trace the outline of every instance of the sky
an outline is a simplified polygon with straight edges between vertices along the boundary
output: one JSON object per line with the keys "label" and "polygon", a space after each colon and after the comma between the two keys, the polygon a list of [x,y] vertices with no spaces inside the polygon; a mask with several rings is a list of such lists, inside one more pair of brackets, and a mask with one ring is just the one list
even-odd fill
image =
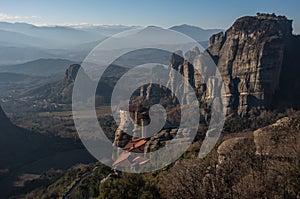
{"label": "sky", "polygon": [[187,24],[198,26],[204,28],[219,28],[226,29],[231,26],[236,19],[242,16],[249,15],[254,15],[258,12],[263,13],[275,13],[279,15],[284,15],[294,20],[294,33],[300,33],[300,1],[298,0],[209,0],[204,1],[200,0],[188,0],[184,1],[172,0],[147,0],[107,0],[103,1],[99,0],[50,0],[18,0],[6,1],[0,0],[0,21],[17,22],[25,22],[40,25],[88,24],[93,24],[114,25],[114,24],[147,26],[152,25],[161,26],[166,28],[174,25]]}

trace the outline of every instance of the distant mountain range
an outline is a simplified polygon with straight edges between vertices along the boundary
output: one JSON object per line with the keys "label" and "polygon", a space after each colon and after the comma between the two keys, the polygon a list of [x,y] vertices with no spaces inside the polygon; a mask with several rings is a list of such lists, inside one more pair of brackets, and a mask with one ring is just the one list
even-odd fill
{"label": "distant mountain range", "polygon": [[18,32],[11,31],[2,29],[1,31],[0,29],[0,43],[2,46],[15,47],[24,47],[28,46],[33,47],[40,46],[44,46],[44,47],[50,44],[49,41],[45,40],[44,40],[41,38],[36,37],[28,35]]}
{"label": "distant mountain range", "polygon": [[68,27],[76,28],[75,29],[84,31],[98,34],[100,33],[105,36],[108,37],[115,34],[125,31],[140,27],[141,26],[134,26],[116,25],[90,25],[86,24],[88,25],[72,25]]}
{"label": "distant mountain range", "polygon": [[[28,46],[37,47],[48,49],[55,48],[63,48],[75,46],[80,44],[104,39],[106,37],[100,33],[94,32],[88,32],[68,27],[57,26],[51,27],[40,27],[29,24],[23,23],[14,23],[0,22],[0,38],[1,38],[0,42],[3,40],[8,42],[8,44],[18,47],[22,44],[27,44]],[[6,34],[10,33],[10,35]]]}
{"label": "distant mountain range", "polygon": [[189,25],[185,24],[181,25],[175,26],[168,28],[170,29],[184,34],[190,37],[199,42],[204,42],[209,40],[210,36],[211,36],[214,34],[225,31],[221,29],[203,29],[199,27]]}
{"label": "distant mountain range", "polygon": [[[100,41],[113,34],[126,30],[125,26],[118,28],[117,27],[101,29],[96,27],[84,28],[78,28],[59,26],[49,26],[40,27],[25,23],[14,23],[0,22],[0,65],[14,64],[26,62],[42,58],[69,59],[75,59],[79,61],[83,60],[87,53],[97,45]],[[130,30],[130,27],[126,28]]]}
{"label": "distant mountain range", "polygon": [[[16,23],[0,22],[0,65],[4,65],[22,63],[42,58],[67,59],[78,61],[82,61],[93,48],[99,44],[99,42],[112,35],[125,31],[137,28],[137,26],[131,26],[117,25],[113,26],[89,25],[53,26],[37,26],[25,23]],[[206,48],[210,36],[215,33],[223,31],[219,29],[210,29],[206,30],[201,28],[184,24],[179,26],[174,26],[169,29],[177,31],[191,37],[195,40],[201,43],[202,46]]]}

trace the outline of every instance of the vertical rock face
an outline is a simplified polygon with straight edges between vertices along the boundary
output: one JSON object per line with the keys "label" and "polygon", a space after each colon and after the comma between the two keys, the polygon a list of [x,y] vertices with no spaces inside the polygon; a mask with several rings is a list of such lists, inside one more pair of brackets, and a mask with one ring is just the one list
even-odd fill
{"label": "vertical rock face", "polygon": [[221,32],[211,36],[209,42],[209,50],[212,56],[215,57],[219,57],[219,53],[223,45],[225,40],[225,36],[223,32]]}
{"label": "vertical rock face", "polygon": [[[178,71],[191,85],[195,89],[200,101],[206,103],[212,94],[208,89],[209,85],[204,84],[206,83],[216,84],[206,77],[213,76],[214,71],[210,67],[209,61],[213,60],[216,64],[223,80],[228,104],[228,112],[230,115],[247,116],[258,114],[263,110],[268,109],[283,109],[289,107],[298,108],[300,107],[298,90],[300,89],[300,81],[298,77],[300,70],[298,66],[297,56],[300,52],[300,37],[292,35],[292,21],[283,16],[277,16],[274,14],[257,14],[257,16],[249,16],[238,19],[225,33],[221,32],[212,36],[209,42],[209,46],[207,51],[212,59],[206,57],[206,53],[200,53],[197,47],[184,55],[180,52],[173,53],[170,62],[170,67]],[[171,72],[170,75],[169,84],[174,90],[183,88],[184,84],[175,86],[178,79],[175,74]],[[195,65],[200,66],[200,71],[193,69]]]}
{"label": "vertical rock face", "polygon": [[257,112],[264,108],[268,108],[272,103],[274,94],[279,84],[279,80],[284,57],[283,58],[286,40],[292,36],[292,21],[286,19],[286,17],[264,14],[259,14],[254,17],[244,17],[237,20],[232,27],[227,30],[225,34],[221,33],[215,35],[211,37],[208,50],[217,64],[224,81],[226,90],[226,95],[229,101],[229,108],[230,112],[242,116]]}
{"label": "vertical rock face", "polygon": [[291,108],[296,109],[300,109],[300,80],[299,76],[300,72],[299,62],[300,48],[300,35],[292,35],[286,43],[284,54],[284,58],[280,76],[279,83],[279,88],[276,93],[273,104],[272,108],[282,109]]}
{"label": "vertical rock face", "polygon": [[133,137],[125,133],[133,130],[133,128],[130,124],[129,122],[130,120],[130,115],[125,111],[121,110],[120,113],[120,125],[116,131],[115,133],[114,146],[120,147],[124,147],[131,139]]}
{"label": "vertical rock face", "polygon": [[[196,47],[190,51],[186,52],[185,56],[184,54],[180,51],[173,53],[170,60],[170,68],[175,69],[173,70],[174,71],[170,70],[168,85],[171,88],[177,93],[181,93],[178,90],[186,87],[183,82],[179,80],[178,74],[182,75],[184,80],[186,80],[194,89],[198,89],[203,83],[203,81],[200,74],[194,69],[193,63],[196,58],[200,53],[199,49]],[[180,100],[185,101],[185,97],[189,96],[188,95],[184,95]],[[176,70],[178,73],[173,72]]]}
{"label": "vertical rock face", "polygon": [[70,65],[68,69],[66,71],[64,81],[69,82],[74,82],[76,78],[78,72],[80,68],[80,65],[78,64],[74,64]]}
{"label": "vertical rock face", "polygon": [[71,95],[75,80],[79,70],[81,66],[78,64],[71,64],[67,70],[66,70],[64,79],[63,80],[61,83],[62,85],[60,86],[62,90],[59,92],[60,96],[59,97],[63,99],[65,101],[71,102]]}
{"label": "vertical rock face", "polygon": [[[255,114],[266,108],[270,108],[274,102],[274,96],[279,87],[279,82],[284,59],[284,53],[286,46],[286,42],[292,35],[292,21],[285,17],[266,14],[258,14],[257,16],[239,18],[224,34],[223,32],[213,35],[210,39],[208,51],[214,61],[217,65],[225,86],[226,96],[229,106],[228,108],[229,114],[244,116]],[[205,54],[201,53],[196,48],[186,53],[183,57],[182,52],[177,52],[172,55],[169,66],[178,71],[194,88],[202,102],[207,100],[212,93],[207,90],[207,86],[203,82],[209,82],[204,76],[210,76],[210,69],[206,65],[210,66],[205,59]],[[169,85],[173,88],[177,80],[176,75],[171,72],[170,75]],[[201,72],[194,69],[195,64],[200,64]],[[177,89],[182,86],[177,85]]]}
{"label": "vertical rock face", "polygon": [[[170,63],[170,68],[175,69],[170,71],[168,85],[171,88],[177,93],[179,93],[183,90],[183,96],[178,96],[183,103],[193,103],[190,99],[191,95],[195,94],[199,101],[200,109],[201,120],[206,121],[208,117],[209,108],[211,105],[211,100],[218,98],[215,92],[216,90],[220,90],[221,86],[221,82],[216,77],[216,69],[215,64],[209,53],[205,52],[201,52],[197,47],[185,53],[185,55],[181,52],[177,52],[173,53]],[[185,83],[187,81],[194,90],[192,92]],[[185,82],[180,81],[179,74],[182,76]],[[175,70],[179,73],[174,72]]]}

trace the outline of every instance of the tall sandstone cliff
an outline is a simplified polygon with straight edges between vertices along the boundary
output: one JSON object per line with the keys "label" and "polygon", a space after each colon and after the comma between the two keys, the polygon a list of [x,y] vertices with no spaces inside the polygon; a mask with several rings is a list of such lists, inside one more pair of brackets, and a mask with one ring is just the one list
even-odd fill
{"label": "tall sandstone cliff", "polygon": [[[298,106],[292,98],[287,103],[285,98],[290,98],[298,90],[292,90],[291,88],[297,89],[297,78],[293,78],[288,82],[289,76],[293,76],[292,69],[299,74],[299,70],[295,71],[295,57],[291,53],[299,52],[299,48],[295,47],[291,40],[299,40],[297,37],[292,35],[292,21],[282,16],[263,14],[258,14],[257,16],[251,17],[243,17],[239,19],[224,33],[220,33],[213,35],[210,39],[208,50],[216,63],[221,74],[225,85],[226,93],[229,103],[229,111],[234,114],[242,116],[258,113],[263,109],[285,108],[288,106],[296,108]],[[287,53],[292,47],[294,51]]]}
{"label": "tall sandstone cliff", "polygon": [[[297,56],[300,52],[300,37],[292,34],[292,20],[288,20],[286,17],[267,14],[259,14],[256,16],[249,16],[238,19],[225,33],[221,32],[212,36],[209,42],[208,52],[217,66],[224,82],[229,115],[244,116],[249,116],[257,114],[266,109],[271,109],[300,108],[300,104],[297,100],[300,96],[297,91],[300,89],[300,81],[298,75],[300,72]],[[216,84],[216,82],[208,82],[199,74],[205,72],[205,76],[211,76],[209,60],[207,60],[205,53],[200,53],[198,49],[194,49],[183,55],[181,52],[177,52],[172,55],[170,62],[170,66],[182,74],[194,88],[198,94],[200,101],[205,103],[211,94],[207,89],[208,87],[204,82],[212,84]],[[170,74],[169,84],[172,86],[176,80],[175,74]],[[192,65],[201,63],[201,71],[196,71]]]}

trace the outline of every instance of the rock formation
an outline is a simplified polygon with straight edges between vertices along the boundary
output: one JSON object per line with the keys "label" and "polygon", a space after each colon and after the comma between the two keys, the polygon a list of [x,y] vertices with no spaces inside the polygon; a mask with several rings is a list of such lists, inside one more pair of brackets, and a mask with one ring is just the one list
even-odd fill
{"label": "rock formation", "polygon": [[273,124],[263,128],[257,130],[253,133],[254,137],[254,141],[256,146],[256,154],[270,157],[275,158],[297,158],[299,155],[299,147],[300,145],[299,134],[298,132],[300,128],[299,125],[299,118],[294,118],[284,117]]}
{"label": "rock formation", "polygon": [[[34,96],[39,99],[46,99],[50,102],[61,104],[72,104],[72,98],[73,88],[77,74],[79,70],[83,70],[79,64],[71,64],[67,70],[66,70],[64,78],[61,80],[53,83],[49,83],[41,86],[30,91],[27,95]],[[97,96],[96,97],[96,103],[99,104],[106,103],[110,103],[110,96],[113,89],[113,85],[116,81],[114,77],[109,77],[105,76],[105,78],[101,79],[96,91]],[[89,77],[89,76],[84,74],[80,76],[82,82],[84,82],[84,85],[82,85],[82,91],[84,91],[86,87],[90,87],[93,85],[93,81]],[[122,71],[123,68],[116,68],[115,71],[112,66],[105,75],[111,75],[112,71],[116,73]]]}
{"label": "rock formation", "polygon": [[225,33],[221,33],[211,36],[208,50],[217,64],[219,70],[222,75],[226,90],[226,96],[229,101],[229,112],[242,116],[248,115],[255,112],[259,113],[261,109],[270,108],[273,103],[273,98],[275,93],[279,87],[279,82],[284,59],[284,53],[287,41],[292,35],[292,21],[285,17],[265,14],[258,14],[257,16],[251,17],[243,17],[239,19]]}
{"label": "rock formation", "polygon": [[[216,187],[221,184],[217,193],[223,193],[222,198],[236,198],[229,196],[239,192],[247,196],[253,194],[252,198],[261,198],[262,190],[270,190],[275,186],[277,190],[267,194],[278,194],[278,199],[282,196],[283,191],[280,185],[289,186],[289,190],[284,193],[284,195],[290,195],[289,198],[295,198],[299,191],[293,187],[293,183],[297,181],[299,174],[299,120],[299,116],[281,118],[275,123],[257,130],[253,133],[239,137],[230,138],[222,142],[219,146],[217,151],[218,155],[218,160],[214,172],[210,171],[204,178],[205,182],[209,182],[214,181]],[[239,195],[237,198],[249,198]],[[213,174],[216,174],[216,179],[213,179]],[[285,177],[290,173],[290,177]],[[294,187],[298,187],[297,182]],[[295,193],[292,189],[297,190]]]}
{"label": "rock formation", "polygon": [[60,104],[63,103],[71,103],[73,86],[77,74],[80,68],[80,65],[76,64],[71,64],[65,73],[65,77],[61,80],[52,83],[48,83],[46,84],[31,90],[26,95],[33,96],[38,99],[43,100],[47,99],[47,101]]}
{"label": "rock formation", "polygon": [[80,65],[78,64],[73,64],[69,66],[69,67],[66,71],[65,76],[61,84],[58,88],[58,90],[60,86],[61,91],[60,91],[56,93],[60,95],[59,97],[64,100],[62,101],[67,101],[71,102],[71,95],[73,88],[74,83],[78,72],[80,68]]}
{"label": "rock formation", "polygon": [[66,69],[64,81],[67,83],[68,82],[74,82],[76,78],[78,72],[80,68],[80,65],[78,64],[72,64],[72,66],[71,64],[67,70]]}
{"label": "rock formation", "polygon": [[[225,33],[221,32],[212,36],[209,42],[209,46],[207,51],[217,66],[223,80],[226,94],[225,97],[228,104],[228,114],[239,116],[250,116],[258,114],[263,110],[268,109],[284,109],[288,107],[300,107],[296,90],[300,88],[300,83],[295,74],[299,74],[300,70],[297,66],[297,61],[296,57],[299,52],[300,37],[292,35],[292,21],[283,16],[277,16],[274,14],[259,14],[258,12],[257,16],[249,16],[238,19]],[[210,87],[208,84],[219,86],[217,82],[206,78],[213,75],[214,73],[209,66],[211,60],[207,58],[205,53],[202,53],[196,48],[184,54],[181,52],[174,52],[170,60],[170,67],[176,70],[184,76],[195,90],[201,103],[207,105],[208,100],[213,94],[211,90],[206,90]],[[178,80],[174,74],[170,73],[169,85],[172,87]],[[196,65],[200,66],[200,71],[193,69]],[[176,89],[181,89],[183,85],[178,85]],[[201,111],[205,114],[205,105]]]}
{"label": "rock formation", "polygon": [[300,121],[299,116],[291,116],[289,117],[284,117],[278,120],[274,123],[265,127],[258,129],[249,135],[243,135],[242,137],[238,137],[230,138],[222,142],[219,146],[217,151],[218,155],[218,165],[221,165],[231,161],[232,162],[237,161],[233,159],[235,158],[242,159],[246,155],[250,157],[253,156],[262,156],[267,157],[271,159],[276,159],[280,158],[283,160],[290,158],[291,159],[297,159],[299,156],[300,134],[298,133],[300,129],[299,121]]}

